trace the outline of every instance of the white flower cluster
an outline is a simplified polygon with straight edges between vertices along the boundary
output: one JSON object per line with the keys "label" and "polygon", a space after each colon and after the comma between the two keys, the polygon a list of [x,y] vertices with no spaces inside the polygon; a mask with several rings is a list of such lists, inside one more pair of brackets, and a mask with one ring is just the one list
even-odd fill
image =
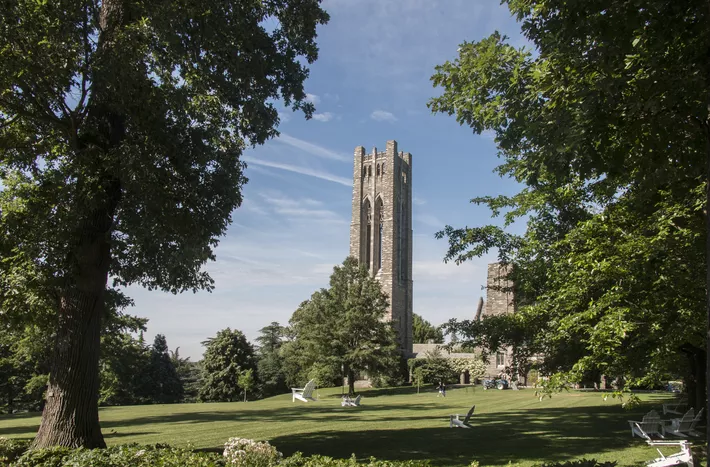
{"label": "white flower cluster", "polygon": [[225,444],[224,455],[228,465],[243,467],[271,467],[279,464],[283,455],[267,442],[259,442],[249,439],[234,437],[228,440]]}

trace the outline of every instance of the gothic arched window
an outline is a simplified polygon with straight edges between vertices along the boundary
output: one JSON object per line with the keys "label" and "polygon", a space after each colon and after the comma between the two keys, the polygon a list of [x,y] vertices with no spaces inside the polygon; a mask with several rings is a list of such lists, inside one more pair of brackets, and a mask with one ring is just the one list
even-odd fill
{"label": "gothic arched window", "polygon": [[382,199],[378,199],[377,203],[378,223],[378,229],[377,264],[377,269],[378,271],[382,269],[383,251],[383,241],[384,219],[384,212]]}
{"label": "gothic arched window", "polygon": [[370,164],[368,167],[368,177],[371,177],[372,175],[372,168]]}
{"label": "gothic arched window", "polygon": [[365,200],[363,208],[365,214],[366,228],[365,242],[366,240],[365,255],[365,263],[367,268],[370,269],[371,250],[372,236],[372,212],[371,205],[369,200]]}

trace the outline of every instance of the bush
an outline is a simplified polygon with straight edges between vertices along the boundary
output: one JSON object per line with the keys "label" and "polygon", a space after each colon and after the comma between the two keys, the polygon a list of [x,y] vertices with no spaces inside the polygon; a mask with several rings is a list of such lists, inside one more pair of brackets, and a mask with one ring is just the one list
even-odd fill
{"label": "bush", "polygon": [[283,455],[267,442],[258,442],[248,439],[234,437],[229,439],[226,444],[223,455],[228,466],[249,467],[269,467],[278,465]]}
{"label": "bush", "polygon": [[202,467],[224,467],[224,462],[221,457],[215,454],[203,453],[197,453],[184,449],[174,448],[164,445],[147,446],[131,445],[125,445],[101,449],[72,449],[59,447],[29,451],[20,457],[12,466],[17,467],[121,467],[129,466],[134,467],[147,467],[159,465],[163,467],[181,467],[185,466]]}
{"label": "bush", "polygon": [[558,462],[544,463],[539,467],[616,467],[617,462],[613,461],[603,462],[601,463],[594,459],[583,459],[579,460],[570,461],[562,462]]}
{"label": "bush", "polygon": [[354,455],[348,459],[336,459],[325,456],[316,455],[305,457],[299,452],[283,460],[279,465],[285,467],[427,467],[431,465],[428,461],[392,461],[378,460],[371,457],[367,463],[359,463]]}
{"label": "bush", "polygon": [[9,465],[24,453],[29,448],[29,442],[1,437],[0,437],[0,466],[5,466]]}
{"label": "bush", "polygon": [[[304,456],[299,452],[287,458],[282,458],[281,453],[268,443],[239,438],[231,438],[227,442],[222,456],[215,453],[198,453],[185,449],[175,448],[165,445],[143,446],[135,444],[111,447],[104,449],[75,449],[60,447],[27,451],[28,443],[0,438],[0,467],[150,467],[154,466],[169,467],[248,467],[352,467],[430,467],[429,461],[390,461],[371,458],[367,462],[359,463],[354,455],[348,459],[336,459],[322,455]],[[614,463],[598,464],[592,460],[590,464],[547,464],[542,467],[614,467]]]}

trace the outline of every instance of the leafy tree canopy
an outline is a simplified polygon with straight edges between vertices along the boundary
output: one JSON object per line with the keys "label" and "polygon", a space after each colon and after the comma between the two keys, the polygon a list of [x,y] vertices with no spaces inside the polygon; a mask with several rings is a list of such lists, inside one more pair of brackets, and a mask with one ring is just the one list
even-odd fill
{"label": "leafy tree canopy", "polygon": [[391,323],[383,320],[387,311],[388,301],[386,294],[382,292],[380,284],[365,267],[360,267],[356,259],[349,256],[341,266],[336,266],[330,278],[330,287],[316,292],[295,311],[290,321],[296,341],[289,347],[297,348],[296,357],[301,368],[310,368],[316,363],[321,366],[328,365],[339,375],[341,367],[349,380],[350,394],[354,393],[354,380],[357,373],[366,371],[371,375],[395,371],[398,366],[398,343],[396,333]]}
{"label": "leafy tree canopy", "polygon": [[444,343],[444,338],[443,331],[438,327],[433,326],[431,323],[423,319],[419,314],[413,313],[413,341],[416,343]]}
{"label": "leafy tree canopy", "polygon": [[[706,279],[696,272],[706,271],[708,162],[710,158],[710,33],[707,1],[652,0],[642,5],[624,1],[508,0],[508,4],[536,51],[514,48],[498,32],[478,42],[461,44],[457,58],[438,67],[432,81],[444,91],[428,103],[433,111],[451,115],[477,132],[492,131],[503,162],[496,171],[525,185],[516,196],[481,196],[471,200],[505,216],[504,225],[458,228],[448,226],[438,235],[449,239],[447,259],[462,262],[497,248],[501,261],[513,263],[519,316],[451,324],[450,331],[464,335],[470,345],[514,345],[516,352],[544,354],[546,371],[565,375],[552,381],[578,380],[590,372],[622,377],[638,385],[679,371],[688,373],[697,406],[705,405],[706,363]],[[527,229],[523,235],[511,235],[505,227],[527,215]]]}
{"label": "leafy tree canopy", "polygon": [[254,349],[241,331],[227,328],[218,332],[216,336],[207,340],[202,343],[206,348],[202,362],[203,383],[199,393],[200,401],[237,401],[240,384],[238,379],[245,371],[254,369],[255,365]]}

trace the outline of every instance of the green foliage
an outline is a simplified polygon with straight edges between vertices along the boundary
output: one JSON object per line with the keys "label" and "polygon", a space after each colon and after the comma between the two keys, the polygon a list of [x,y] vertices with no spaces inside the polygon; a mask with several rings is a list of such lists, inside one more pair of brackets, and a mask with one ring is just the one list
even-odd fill
{"label": "green foliage", "polygon": [[244,371],[255,369],[255,359],[253,346],[247,340],[242,331],[227,328],[218,332],[216,336],[207,340],[202,343],[206,348],[202,362],[203,384],[199,392],[199,398],[203,401],[237,401],[239,388],[239,378]]}
{"label": "green foliage", "polygon": [[29,443],[26,441],[11,439],[0,437],[0,467],[9,465],[22,455],[29,447]]}
{"label": "green foliage", "polygon": [[316,362],[312,364],[307,374],[307,380],[313,379],[317,387],[328,387],[338,385],[342,385],[342,378],[341,369],[336,366],[334,362],[330,361],[322,362]]}
{"label": "green foliage", "polygon": [[[432,80],[444,93],[428,102],[432,111],[451,115],[477,133],[492,131],[503,163],[496,171],[525,185],[516,196],[478,196],[472,202],[489,206],[494,216],[504,215],[504,224],[459,229],[447,226],[437,235],[450,241],[446,260],[465,261],[497,248],[500,261],[512,263],[519,316],[483,322],[453,323],[452,328],[469,346],[484,345],[490,350],[503,343],[514,347],[517,370],[524,370],[530,354],[544,355],[540,370],[547,374],[560,374],[569,382],[599,379],[601,374],[620,378],[628,385],[640,386],[682,372],[693,385],[691,392],[698,405],[706,405],[701,383],[705,381],[706,283],[699,271],[706,270],[706,207],[707,161],[710,149],[707,51],[710,47],[707,1],[695,0],[681,6],[675,1],[655,0],[642,9],[624,1],[567,3],[557,0],[508,0],[508,4],[537,53],[511,46],[498,32],[478,42],[461,44],[457,60],[438,66]],[[509,234],[507,227],[525,215],[528,229],[521,235]]]}
{"label": "green foliage", "polygon": [[418,343],[435,343],[440,344],[444,343],[444,336],[442,330],[438,327],[433,326],[431,323],[424,319],[414,312],[412,325],[413,329],[413,342]]}
{"label": "green foliage", "polygon": [[173,403],[178,402],[182,399],[183,393],[183,386],[170,356],[165,336],[161,334],[157,334],[150,350],[150,358],[149,375],[151,382],[151,399],[157,403]]}
{"label": "green foliage", "polygon": [[253,389],[255,385],[254,371],[251,368],[244,371],[242,371],[238,378],[237,382],[239,387],[243,389],[244,395],[244,402],[248,401],[247,400],[247,393]]}
{"label": "green foliage", "polygon": [[341,266],[336,266],[330,278],[330,287],[316,292],[295,311],[290,321],[295,340],[284,345],[282,351],[288,373],[304,377],[316,362],[319,368],[327,368],[335,374],[347,376],[350,384],[350,393],[354,392],[354,380],[356,373],[366,372],[371,376],[396,373],[399,366],[398,342],[392,323],[383,321],[388,305],[387,297],[382,291],[379,283],[365,267],[360,267],[356,259],[348,257]]}
{"label": "green foliage", "polygon": [[266,397],[289,391],[286,382],[286,378],[283,367],[283,361],[279,354],[285,335],[285,329],[277,322],[272,322],[267,326],[259,330],[260,334],[256,339],[258,347],[257,354],[257,370],[258,378],[261,383],[261,389],[262,395]]}
{"label": "green foliage", "polygon": [[425,383],[424,372],[423,368],[420,366],[416,366],[418,367],[415,367],[412,373],[413,377],[413,383],[417,388],[417,393],[421,392],[420,391],[421,386]]}
{"label": "green foliage", "polygon": [[326,456],[316,455],[305,457],[299,451],[293,455],[283,460],[279,465],[286,467],[427,467],[431,465],[428,461],[415,461],[411,460],[405,461],[392,461],[378,460],[373,457],[364,462],[359,462],[354,454],[348,459],[336,459]]}
{"label": "green foliage", "polygon": [[47,335],[40,326],[31,324],[3,327],[0,331],[0,411],[29,410],[37,411],[42,409],[49,367],[49,352],[51,344],[51,336]]}
{"label": "green foliage", "polygon": [[224,461],[216,454],[196,453],[186,449],[176,448],[165,445],[146,446],[132,445],[110,447],[105,449],[83,449],[53,448],[28,451],[15,462],[12,467],[122,467],[128,465],[139,467],[150,467],[158,465],[165,467],[181,467],[185,466],[206,467],[224,467]]}
{"label": "green foliage", "polygon": [[436,384],[443,381],[445,384],[458,383],[460,374],[452,365],[448,358],[444,358],[440,350],[436,349],[435,350],[426,352],[425,359],[410,359],[408,363],[414,374],[420,370],[423,383]]}
{"label": "green foliage", "polygon": [[614,461],[600,462],[594,459],[581,459],[579,460],[568,461],[562,462],[554,462],[542,463],[539,467],[615,467],[618,463]]}
{"label": "green foliage", "polygon": [[183,389],[183,402],[196,402],[198,398],[199,390],[202,385],[202,371],[200,362],[192,362],[187,358],[181,358],[179,354],[179,346],[171,354],[171,360],[182,385]]}

